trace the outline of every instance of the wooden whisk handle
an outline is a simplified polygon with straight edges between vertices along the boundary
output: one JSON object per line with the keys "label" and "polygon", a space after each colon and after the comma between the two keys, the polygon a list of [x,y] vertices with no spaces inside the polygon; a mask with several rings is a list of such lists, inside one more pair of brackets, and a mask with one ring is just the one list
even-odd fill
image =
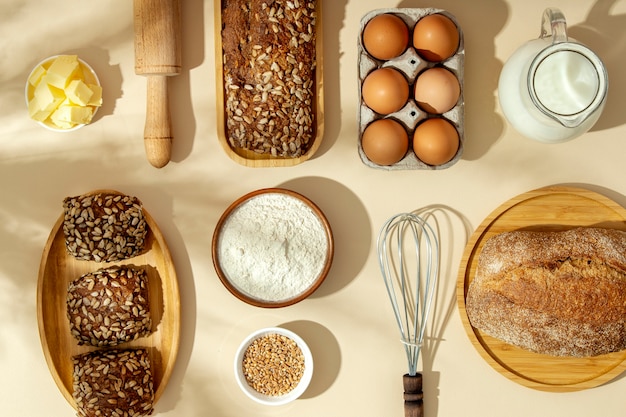
{"label": "wooden whisk handle", "polygon": [[407,374],[403,375],[404,399],[404,413],[405,417],[423,417],[423,402],[422,379],[421,373],[418,373],[414,376]]}

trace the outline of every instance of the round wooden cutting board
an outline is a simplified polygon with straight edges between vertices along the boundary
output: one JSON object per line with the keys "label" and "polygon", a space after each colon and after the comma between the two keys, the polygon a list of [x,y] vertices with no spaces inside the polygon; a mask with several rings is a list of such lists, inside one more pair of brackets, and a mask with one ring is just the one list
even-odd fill
{"label": "round wooden cutting board", "polygon": [[[148,232],[145,244],[146,252],[121,262],[101,263],[77,259],[68,254],[66,250],[63,230],[64,214],[60,216],[52,229],[42,255],[39,273],[37,293],[37,310],[39,331],[45,358],[51,373],[59,389],[68,402],[76,409],[76,404],[72,396],[73,388],[73,356],[92,351],[98,348],[79,345],[70,332],[66,311],[66,295],[69,282],[86,273],[109,266],[129,264],[145,268],[148,278],[148,288],[150,296],[150,307],[154,329],[150,335],[119,345],[118,348],[148,348],[154,381],[155,405],[163,392],[172,373],[178,352],[180,329],[180,303],[177,277],[169,250],[162,234],[156,223],[144,208],[144,217],[148,226]],[[91,193],[118,193],[112,190],[99,190]]]}
{"label": "round wooden cutting board", "polygon": [[539,189],[522,194],[504,203],[490,214],[473,233],[465,249],[461,262],[457,285],[457,300],[462,322],[473,345],[484,359],[497,371],[513,381],[533,389],[556,392],[575,391],[595,387],[608,382],[626,370],[626,350],[596,357],[584,358],[556,357],[538,354],[518,348],[491,337],[470,325],[465,308],[465,301],[468,288],[475,274],[478,256],[485,241],[495,234],[519,229],[545,231],[550,230],[563,230],[578,226],[591,226],[626,230],[626,209],[605,196],[582,188],[556,186]]}

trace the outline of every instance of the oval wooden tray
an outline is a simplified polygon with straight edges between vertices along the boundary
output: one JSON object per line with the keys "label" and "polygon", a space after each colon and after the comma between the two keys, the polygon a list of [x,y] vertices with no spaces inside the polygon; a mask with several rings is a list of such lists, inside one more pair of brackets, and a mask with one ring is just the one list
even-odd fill
{"label": "oval wooden tray", "polygon": [[[178,352],[180,329],[180,303],[177,277],[168,247],[157,225],[144,208],[144,215],[149,229],[145,244],[147,249],[143,254],[121,262],[101,263],[76,259],[66,252],[64,235],[62,227],[64,218],[63,213],[53,227],[44,249],[40,265],[37,289],[37,313],[40,338],[47,364],[58,388],[72,407],[77,408],[72,396],[73,388],[73,373],[72,356],[97,349],[89,346],[79,346],[76,340],[71,336],[66,311],[66,295],[69,282],[85,273],[109,266],[127,264],[145,267],[148,276],[150,297],[150,304],[154,330],[150,335],[118,346],[122,347],[143,347],[149,350],[154,380],[155,404],[162,394],[172,373]],[[110,190],[100,190],[91,193],[103,192],[118,193]]]}
{"label": "oval wooden tray", "polygon": [[556,357],[537,354],[510,345],[489,336],[471,326],[465,308],[465,299],[468,287],[474,277],[478,256],[485,241],[495,234],[523,228],[529,230],[562,230],[577,226],[593,226],[626,230],[626,210],[610,199],[597,193],[580,188],[559,186],[539,189],[522,194],[507,201],[491,213],[481,224],[472,235],[465,249],[461,262],[457,285],[457,300],[462,322],[473,345],[479,353],[494,369],[508,378],[524,386],[539,390],[557,392],[575,391],[595,387],[610,381],[626,370],[626,351],[589,358]]}
{"label": "oval wooden tray", "polygon": [[315,84],[317,92],[316,96],[317,100],[313,103],[316,116],[316,124],[315,139],[306,153],[296,158],[278,158],[241,149],[235,149],[229,145],[225,130],[226,116],[224,106],[224,99],[222,37],[221,33],[222,25],[221,15],[222,11],[222,1],[214,1],[214,27],[216,74],[216,108],[218,136],[221,145],[227,155],[234,161],[242,165],[250,167],[285,167],[297,165],[311,158],[321,145],[324,128],[323,52],[322,23],[322,0],[317,0],[316,5],[316,67],[315,71],[316,77]]}

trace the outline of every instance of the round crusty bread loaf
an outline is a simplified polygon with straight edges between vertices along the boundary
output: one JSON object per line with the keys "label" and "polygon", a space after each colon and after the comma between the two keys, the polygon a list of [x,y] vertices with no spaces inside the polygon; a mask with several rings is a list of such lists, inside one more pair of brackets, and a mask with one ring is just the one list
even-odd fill
{"label": "round crusty bread loaf", "polygon": [[497,234],[486,241],[478,258],[476,274],[468,289],[466,300],[466,311],[472,326],[491,336],[530,351],[556,356],[590,357],[626,349],[626,231],[590,227],[551,232],[515,231]]}
{"label": "round crusty bread loaf", "polygon": [[127,265],[109,267],[85,274],[75,279],[69,284],[66,299],[67,315],[72,336],[77,339],[80,345],[86,344],[99,347],[108,346],[115,346],[147,335],[151,332],[152,322],[150,312],[147,275],[144,269]]}
{"label": "round crusty bread loaf", "polygon": [[137,256],[145,250],[148,228],[141,201],[135,197],[116,193],[102,192],[103,193],[88,194],[65,198],[63,202],[64,218],[62,227],[65,239],[65,243],[68,254],[78,259],[99,262],[113,262],[127,259]]}
{"label": "round crusty bread loaf", "polygon": [[72,395],[76,404],[77,416],[82,417],[113,416],[123,416],[144,417],[152,414],[154,399],[154,383],[149,354],[147,349],[114,349],[110,350],[98,350],[73,357],[73,390]]}

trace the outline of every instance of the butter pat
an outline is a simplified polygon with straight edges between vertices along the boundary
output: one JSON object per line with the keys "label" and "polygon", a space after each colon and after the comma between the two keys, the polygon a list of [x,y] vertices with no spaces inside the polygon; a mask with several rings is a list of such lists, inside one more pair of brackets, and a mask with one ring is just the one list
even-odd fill
{"label": "butter pat", "polygon": [[29,84],[35,87],[40,83],[41,79],[45,74],[46,76],[46,70],[42,65],[38,65],[32,72],[28,80]]}
{"label": "butter pat", "polygon": [[80,67],[80,64],[76,55],[62,55],[55,59],[47,70],[48,83],[57,88],[64,89],[72,79],[82,79],[83,77],[82,71]]}
{"label": "butter pat", "polygon": [[29,115],[32,119],[41,122],[45,121],[51,114],[53,112],[43,109],[39,108],[36,100],[31,100],[28,105]]}
{"label": "butter pat", "polygon": [[91,107],[86,107],[73,105],[71,104],[64,104],[60,106],[54,111],[50,117],[53,123],[62,128],[70,128],[79,124],[88,124],[91,120],[93,115],[93,111]]}
{"label": "butter pat", "polygon": [[100,85],[94,84],[88,84],[89,89],[91,90],[93,94],[87,104],[89,105],[98,107],[102,105],[102,88]]}
{"label": "butter pat", "polygon": [[56,109],[61,104],[65,98],[64,91],[52,86],[46,82],[46,76],[44,76],[39,84],[35,89],[33,98],[29,103],[29,115],[34,118],[33,115],[37,113],[46,112],[50,113]]}
{"label": "butter pat", "polygon": [[93,92],[88,85],[81,80],[71,80],[68,85],[65,89],[65,93],[67,97],[71,102],[79,105],[84,106],[88,105],[92,96],[93,96]]}

